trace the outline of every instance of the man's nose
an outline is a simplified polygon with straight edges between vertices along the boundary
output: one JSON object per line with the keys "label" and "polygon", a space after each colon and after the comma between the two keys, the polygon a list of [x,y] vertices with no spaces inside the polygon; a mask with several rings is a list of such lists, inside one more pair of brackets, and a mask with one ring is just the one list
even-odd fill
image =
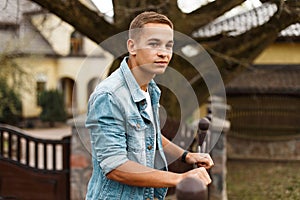
{"label": "man's nose", "polygon": [[169,55],[170,53],[170,51],[164,48],[159,48],[157,52],[157,55],[163,57],[165,57]]}

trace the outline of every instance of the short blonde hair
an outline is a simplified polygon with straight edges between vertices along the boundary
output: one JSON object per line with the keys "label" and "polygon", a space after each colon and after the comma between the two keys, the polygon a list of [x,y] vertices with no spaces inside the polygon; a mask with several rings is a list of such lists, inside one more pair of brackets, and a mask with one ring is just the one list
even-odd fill
{"label": "short blonde hair", "polygon": [[135,35],[139,33],[138,29],[143,28],[145,24],[152,23],[156,23],[169,25],[173,30],[173,24],[170,19],[166,16],[153,11],[146,11],[138,15],[134,18],[130,24],[129,29],[129,38],[133,38]]}

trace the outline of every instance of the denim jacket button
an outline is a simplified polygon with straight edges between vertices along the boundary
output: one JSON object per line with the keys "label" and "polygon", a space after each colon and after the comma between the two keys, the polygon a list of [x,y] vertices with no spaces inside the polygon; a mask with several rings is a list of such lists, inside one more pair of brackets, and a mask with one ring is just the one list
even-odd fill
{"label": "denim jacket button", "polygon": [[147,147],[149,151],[150,150],[152,149],[152,145],[150,145]]}

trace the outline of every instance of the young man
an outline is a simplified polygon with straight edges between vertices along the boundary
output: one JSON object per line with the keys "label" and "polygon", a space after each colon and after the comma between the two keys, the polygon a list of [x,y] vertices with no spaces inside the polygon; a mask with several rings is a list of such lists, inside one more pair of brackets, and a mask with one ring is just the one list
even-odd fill
{"label": "young man", "polygon": [[[158,115],[160,91],[153,80],[155,75],[164,73],[172,57],[173,39],[173,24],[166,16],[153,12],[144,12],[139,15],[131,22],[129,30],[129,38],[127,42],[129,57],[125,57],[117,70],[98,85],[90,98],[86,126],[90,130],[93,160],[93,173],[88,185],[87,200],[105,199],[113,200],[122,199],[126,200],[153,199],[164,199],[168,187],[175,187],[184,177],[193,176],[198,178],[206,184],[210,184],[211,180],[206,170],[212,166],[213,162],[208,154],[189,153],[172,143],[161,134]],[[197,164],[199,168],[180,174],[167,171],[167,165],[165,153],[177,158],[181,158],[185,162],[191,164]]]}

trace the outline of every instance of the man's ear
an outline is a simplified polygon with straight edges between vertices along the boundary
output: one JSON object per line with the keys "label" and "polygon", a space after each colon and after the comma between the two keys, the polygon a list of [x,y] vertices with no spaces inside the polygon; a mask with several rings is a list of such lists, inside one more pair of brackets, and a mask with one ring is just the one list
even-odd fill
{"label": "man's ear", "polygon": [[136,45],[134,40],[130,39],[128,39],[127,42],[127,47],[129,54],[134,55],[136,55]]}

